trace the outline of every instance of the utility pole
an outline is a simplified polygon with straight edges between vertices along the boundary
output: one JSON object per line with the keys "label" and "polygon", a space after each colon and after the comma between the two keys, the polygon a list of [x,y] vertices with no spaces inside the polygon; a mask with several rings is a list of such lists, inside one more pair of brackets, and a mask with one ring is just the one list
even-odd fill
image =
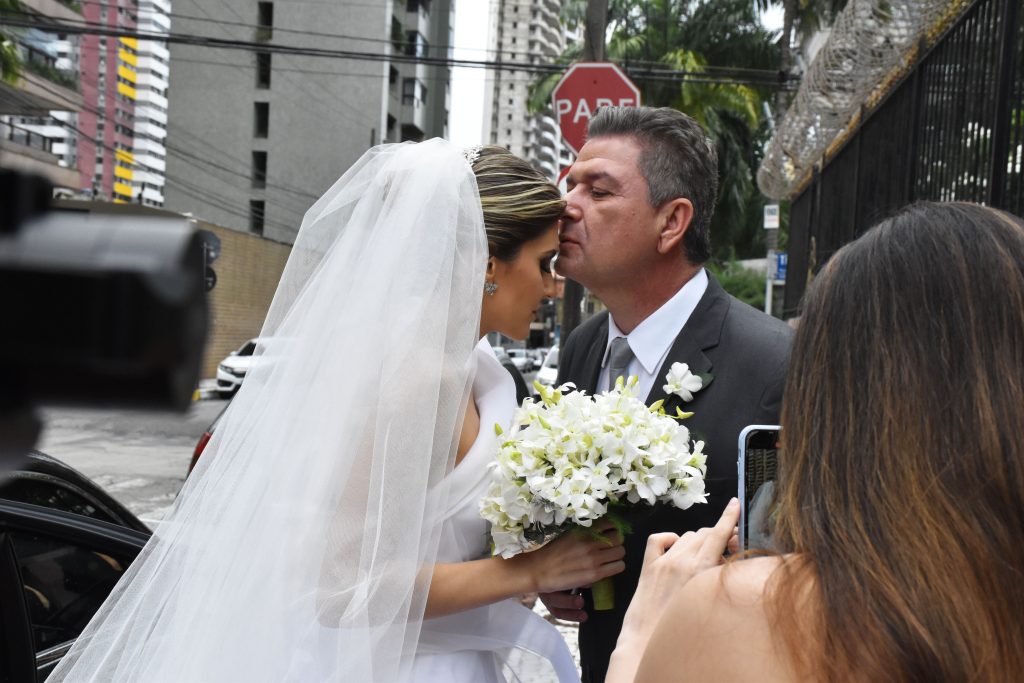
{"label": "utility pole", "polygon": [[[588,0],[585,18],[584,33],[583,61],[591,62],[605,61],[605,37],[608,21],[608,0]],[[562,304],[561,343],[581,323],[581,306],[583,298],[583,286],[577,282],[567,278],[564,285]]]}
{"label": "utility pole", "polygon": [[773,315],[774,282],[779,278],[777,248],[780,223],[780,208],[778,204],[766,204],[763,210],[763,220],[764,236],[767,250],[766,257],[766,283],[764,313]]}
{"label": "utility pole", "polygon": [[605,61],[605,36],[608,20],[608,0],[588,0],[585,18],[585,27],[583,57],[583,61]]}

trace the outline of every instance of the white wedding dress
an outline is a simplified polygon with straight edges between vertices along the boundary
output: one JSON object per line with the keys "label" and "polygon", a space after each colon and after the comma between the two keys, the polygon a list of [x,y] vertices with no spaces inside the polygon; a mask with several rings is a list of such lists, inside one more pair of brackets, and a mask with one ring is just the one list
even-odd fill
{"label": "white wedding dress", "polygon": [[[563,682],[579,680],[575,664],[562,636],[553,626],[512,598],[464,612],[424,621],[410,679],[416,683],[492,683],[507,680],[501,672],[511,651],[517,647],[526,652],[526,657],[537,656],[544,658],[552,680]],[[489,480],[488,464],[496,455],[495,424],[508,431],[516,406],[513,378],[500,364],[485,338],[474,350],[476,369],[473,392],[480,417],[480,434],[461,461],[449,475],[449,500],[442,528],[437,562],[450,563],[485,558],[491,553],[488,526],[479,513],[479,504],[486,492]],[[514,664],[510,675],[517,675]]]}

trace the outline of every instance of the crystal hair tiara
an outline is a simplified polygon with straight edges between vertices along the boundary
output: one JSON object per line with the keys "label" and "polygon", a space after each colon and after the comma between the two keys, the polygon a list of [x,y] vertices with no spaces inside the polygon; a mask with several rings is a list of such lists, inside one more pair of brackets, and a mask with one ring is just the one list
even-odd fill
{"label": "crystal hair tiara", "polygon": [[482,145],[477,145],[463,149],[463,156],[469,164],[472,167],[479,158],[482,151]]}

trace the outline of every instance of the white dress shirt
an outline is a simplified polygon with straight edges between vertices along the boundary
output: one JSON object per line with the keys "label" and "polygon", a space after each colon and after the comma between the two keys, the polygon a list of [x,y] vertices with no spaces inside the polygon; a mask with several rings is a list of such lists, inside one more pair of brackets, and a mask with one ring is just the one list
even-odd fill
{"label": "white dress shirt", "polygon": [[708,276],[703,268],[682,287],[679,291],[643,321],[628,335],[624,334],[610,315],[607,342],[597,386],[598,393],[609,389],[609,374],[608,361],[610,342],[617,337],[625,337],[635,356],[629,366],[627,374],[639,376],[639,398],[645,401],[656,382],[664,382],[665,377],[655,377],[677,336],[695,309],[708,286]]}

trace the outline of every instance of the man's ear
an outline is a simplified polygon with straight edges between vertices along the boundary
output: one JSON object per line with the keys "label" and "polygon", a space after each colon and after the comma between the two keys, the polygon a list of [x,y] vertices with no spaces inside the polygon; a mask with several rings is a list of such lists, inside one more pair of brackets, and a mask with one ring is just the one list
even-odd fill
{"label": "man's ear", "polygon": [[693,219],[694,209],[690,200],[683,198],[677,198],[666,203],[659,212],[659,223],[660,227],[658,245],[658,253],[665,254],[681,251],[681,244],[686,232],[689,228]]}

